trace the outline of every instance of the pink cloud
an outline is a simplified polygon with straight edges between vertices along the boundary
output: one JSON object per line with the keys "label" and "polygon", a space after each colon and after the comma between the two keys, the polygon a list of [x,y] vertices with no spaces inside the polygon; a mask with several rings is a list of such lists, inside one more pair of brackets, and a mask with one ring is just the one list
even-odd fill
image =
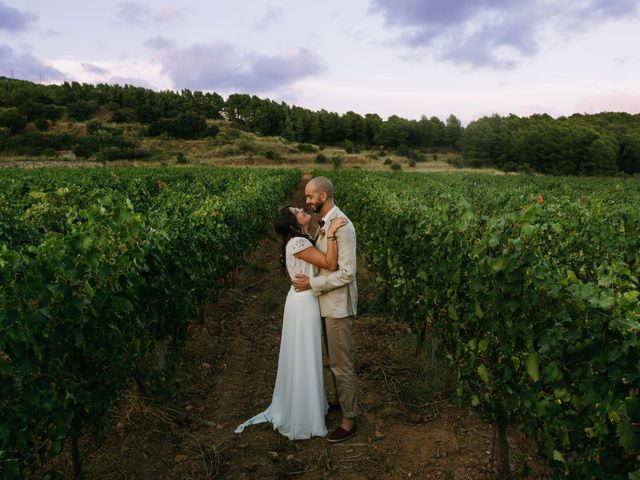
{"label": "pink cloud", "polygon": [[[567,38],[608,21],[637,17],[640,3],[636,0],[585,0],[577,2],[551,2],[547,0],[457,0],[453,2],[444,2],[440,0],[370,0],[370,11],[382,15],[387,26],[399,30],[398,41],[415,51],[425,48],[433,52],[436,58],[477,67],[488,67],[500,69],[510,69],[522,60],[538,54],[543,47],[544,32],[548,30],[560,33]],[[508,57],[504,58],[506,50]]]}
{"label": "pink cloud", "polygon": [[133,1],[128,1],[119,3],[116,15],[117,19],[121,22],[137,26],[154,23],[163,23],[181,21],[185,20],[186,16],[183,9],[177,9],[173,6],[167,5],[153,9],[141,3]]}
{"label": "pink cloud", "polygon": [[267,55],[249,51],[241,51],[232,44],[225,41],[208,44],[195,44],[190,47],[179,49],[167,49],[160,51],[159,60],[163,67],[163,73],[169,76],[175,85],[185,88],[204,90],[231,91],[243,91],[253,93],[270,91],[288,87],[299,80],[321,74],[326,68],[325,62],[312,51],[304,48],[296,48],[283,54]]}
{"label": "pink cloud", "polygon": [[595,113],[608,111],[615,112],[627,112],[632,114],[636,114],[640,113],[640,92],[618,92],[616,91],[589,96],[582,99],[576,104],[576,111],[583,113]]}

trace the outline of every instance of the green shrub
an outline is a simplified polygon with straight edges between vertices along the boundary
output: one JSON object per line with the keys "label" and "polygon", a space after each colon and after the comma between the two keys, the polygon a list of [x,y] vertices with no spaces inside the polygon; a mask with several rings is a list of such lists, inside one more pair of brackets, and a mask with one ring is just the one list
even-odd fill
{"label": "green shrub", "polygon": [[302,143],[301,143],[297,145],[297,150],[302,153],[313,153],[317,151],[317,150],[313,145]]}
{"label": "green shrub", "polygon": [[218,149],[218,155],[223,156],[221,157],[226,157],[235,155],[239,153],[234,144],[225,144]]}
{"label": "green shrub", "polygon": [[157,137],[164,133],[166,134],[169,129],[170,129],[171,121],[170,119],[166,119],[162,118],[164,119],[159,119],[151,122],[147,128],[146,135],[153,137]]}
{"label": "green shrub", "polygon": [[92,155],[93,151],[90,147],[90,146],[84,143],[80,144],[78,144],[74,146],[73,146],[72,150],[76,157],[81,158],[88,158]]}
{"label": "green shrub", "polygon": [[95,134],[103,128],[102,123],[97,120],[91,120],[87,122],[85,127],[86,129],[87,134],[91,135]]}
{"label": "green shrub", "polygon": [[64,107],[60,106],[52,105],[46,105],[44,109],[45,118],[51,121],[55,121],[61,119],[64,115],[65,111]]}
{"label": "green shrub", "polygon": [[518,168],[518,165],[514,162],[507,162],[502,166],[501,170],[508,173],[509,172],[516,172]]}
{"label": "green shrub", "polygon": [[355,153],[359,153],[360,150],[357,145],[353,142],[349,140],[345,140],[342,144],[342,148],[344,149],[346,153],[350,154]]}
{"label": "green shrub", "polygon": [[55,149],[50,148],[46,148],[41,151],[41,155],[45,157],[53,158],[57,157],[57,153]]}
{"label": "green shrub", "polygon": [[27,116],[20,114],[16,108],[11,108],[9,109],[0,110],[0,127],[6,127],[10,130],[12,134],[16,134],[22,132],[25,128],[27,124]]}
{"label": "green shrub", "polygon": [[534,171],[530,165],[528,164],[519,164],[516,171],[520,173],[531,174],[529,173],[534,173]]}
{"label": "green shrub", "polygon": [[123,123],[132,122],[135,118],[135,111],[131,109],[127,108],[122,108],[124,109],[119,109],[114,111],[111,116],[111,121],[115,123]]}
{"label": "green shrub", "polygon": [[113,147],[107,147],[96,154],[96,159],[103,162],[115,160],[124,160],[147,159],[151,157],[153,153],[151,151],[143,150],[138,150],[128,147],[123,148]]}
{"label": "green shrub", "polygon": [[216,125],[211,124],[213,125],[208,125],[206,129],[205,134],[206,137],[215,138],[219,134],[220,130],[220,128]]}
{"label": "green shrub", "polygon": [[242,138],[237,141],[236,144],[237,149],[242,153],[246,154],[249,153],[256,153],[257,151],[257,146],[250,140],[246,138]]}
{"label": "green shrub", "polygon": [[180,164],[184,164],[188,163],[187,157],[184,155],[185,154],[181,152],[176,155],[176,163]]}
{"label": "green shrub", "polygon": [[219,144],[232,143],[241,136],[242,132],[236,129],[226,129],[220,132],[216,137],[216,142]]}
{"label": "green shrub", "polygon": [[75,103],[67,105],[67,110],[69,117],[75,120],[79,121],[83,121],[89,119],[98,109],[98,104],[94,101],[86,101],[80,100]]}
{"label": "green shrub", "polygon": [[40,131],[47,131],[49,128],[49,123],[46,119],[42,118],[39,118],[34,121],[34,126]]}
{"label": "green shrub", "polygon": [[385,165],[391,165],[393,163],[391,159],[390,158],[386,158],[383,163]]}
{"label": "green shrub", "polygon": [[327,158],[324,154],[320,153],[318,154],[317,154],[315,159],[315,163],[322,164],[326,163],[327,159]]}
{"label": "green shrub", "polygon": [[458,156],[455,157],[447,158],[447,162],[455,168],[462,168],[465,166],[462,158]]}
{"label": "green shrub", "polygon": [[411,159],[418,161],[422,161],[426,160],[424,155],[411,148],[406,145],[402,144],[396,150],[397,154],[405,157]]}
{"label": "green shrub", "polygon": [[343,160],[341,156],[339,155],[334,155],[331,160],[334,168],[337,169],[342,165]]}
{"label": "green shrub", "polygon": [[280,157],[279,153],[271,150],[269,150],[265,152],[265,158],[269,160],[276,160],[280,159]]}
{"label": "green shrub", "polygon": [[172,137],[177,138],[189,139],[202,138],[208,130],[205,117],[194,112],[186,112],[180,114],[174,118],[163,118],[150,122],[149,126],[147,130],[147,135],[152,136],[158,136],[164,133]]}
{"label": "green shrub", "polygon": [[398,171],[402,170],[402,166],[397,162],[395,162],[391,164],[390,168],[394,171]]}
{"label": "green shrub", "polygon": [[195,138],[201,138],[207,130],[206,118],[202,115],[192,112],[187,112],[177,115],[172,124],[172,128],[167,133],[173,137],[190,139]]}

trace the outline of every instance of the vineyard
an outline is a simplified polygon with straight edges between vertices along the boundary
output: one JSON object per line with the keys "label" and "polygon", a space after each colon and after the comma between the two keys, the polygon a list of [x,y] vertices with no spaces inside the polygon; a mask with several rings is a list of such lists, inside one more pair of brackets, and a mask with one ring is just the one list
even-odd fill
{"label": "vineyard", "polygon": [[98,436],[105,411],[119,396],[130,378],[135,378],[142,390],[150,377],[166,375],[172,355],[179,351],[189,321],[202,318],[206,296],[218,293],[227,273],[242,261],[242,254],[253,246],[269,227],[272,212],[299,180],[300,172],[293,170],[270,171],[197,169],[164,171],[139,169],[107,171],[85,170],[66,171],[44,170],[36,172],[5,171],[0,182],[0,363],[2,418],[0,422],[0,472],[3,478],[20,478],[27,467],[59,452],[70,437],[78,470],[77,438],[85,428]]}
{"label": "vineyard", "polygon": [[[640,270],[640,186],[636,181],[521,177],[504,178],[479,175],[384,175],[372,173],[351,172],[333,176],[341,207],[352,216],[369,269],[376,273],[381,294],[398,315],[405,319],[421,339],[428,335],[438,340],[454,372],[458,397],[497,427],[504,458],[508,458],[506,429],[518,427],[534,439],[560,475],[576,478],[640,478],[640,304],[637,287]],[[508,475],[508,464],[503,464],[502,476]]]}
{"label": "vineyard", "polygon": [[[358,232],[359,252],[376,283],[378,300],[415,333],[419,343],[438,345],[433,354],[448,360],[458,400],[498,429],[503,476],[509,475],[507,431],[520,430],[533,440],[558,477],[640,479],[640,295],[640,185],[637,180],[491,176],[478,174],[393,174],[337,170],[326,174],[335,182],[337,204],[350,216]],[[142,392],[170,375],[192,324],[204,321],[207,302],[223,295],[227,277],[269,229],[274,210],[300,181],[301,171],[285,169],[142,169],[4,170],[0,182],[0,312],[0,477],[21,479],[32,467],[59,453],[69,440],[79,470],[77,439],[86,430],[100,437],[106,411],[117,401],[132,380]]]}

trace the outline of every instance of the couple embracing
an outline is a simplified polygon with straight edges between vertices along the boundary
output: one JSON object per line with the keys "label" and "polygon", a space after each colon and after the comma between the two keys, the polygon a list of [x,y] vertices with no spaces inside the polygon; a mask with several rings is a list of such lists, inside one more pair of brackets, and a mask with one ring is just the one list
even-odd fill
{"label": "couple embracing", "polygon": [[286,206],[280,210],[273,225],[282,238],[282,268],[291,278],[292,286],[288,293],[285,305],[277,374],[271,405],[267,409],[239,426],[235,432],[240,433],[249,425],[268,422],[283,435],[292,440],[323,436],[328,434],[324,418],[330,406],[325,393],[321,345],[324,329],[324,340],[337,397],[331,406],[341,406],[343,421],[326,437],[330,443],[339,442],[357,435],[356,416],[360,413],[357,394],[357,382],[352,357],[352,324],[357,308],[356,263],[356,239],[354,227],[334,203],[332,183],[325,177],[315,177],[305,187],[306,204],[322,216],[320,227],[313,238],[309,235],[308,227],[311,216],[301,208]]}

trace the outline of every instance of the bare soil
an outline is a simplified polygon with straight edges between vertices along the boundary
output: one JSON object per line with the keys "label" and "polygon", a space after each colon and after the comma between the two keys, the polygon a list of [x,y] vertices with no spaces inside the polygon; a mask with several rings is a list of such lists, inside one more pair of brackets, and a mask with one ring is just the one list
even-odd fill
{"label": "bare soil", "polygon": [[19,159],[13,160],[0,158],[0,168],[21,168],[30,169],[54,167],[67,168],[79,168],[102,167],[105,165],[95,161],[69,160],[17,160]]}
{"label": "bare soil", "polygon": [[[98,448],[88,437],[82,444],[85,477],[92,479],[395,479],[405,478],[438,479],[495,479],[497,467],[492,453],[493,429],[470,412],[456,405],[447,382],[447,371],[430,354],[408,355],[405,345],[410,337],[405,326],[367,307],[375,303],[366,269],[360,268],[362,314],[354,322],[354,358],[359,382],[363,414],[358,420],[359,434],[344,443],[330,444],[323,438],[291,442],[266,424],[249,427],[241,434],[233,433],[237,425],[269,406],[276,373],[282,313],[289,283],[279,270],[279,242],[273,238],[263,240],[247,258],[247,264],[229,276],[230,287],[217,302],[208,304],[205,325],[191,325],[187,344],[175,377],[174,393],[166,400],[143,398],[133,387],[109,416],[106,439]],[[537,458],[531,445],[516,433],[510,432],[511,462],[514,478],[550,478],[549,472]],[[66,478],[72,478],[69,455],[64,453],[49,466]],[[340,412],[331,410],[326,419],[329,430],[340,424]],[[290,200],[295,204],[304,203],[301,187]],[[434,385],[423,375],[432,371]]]}

